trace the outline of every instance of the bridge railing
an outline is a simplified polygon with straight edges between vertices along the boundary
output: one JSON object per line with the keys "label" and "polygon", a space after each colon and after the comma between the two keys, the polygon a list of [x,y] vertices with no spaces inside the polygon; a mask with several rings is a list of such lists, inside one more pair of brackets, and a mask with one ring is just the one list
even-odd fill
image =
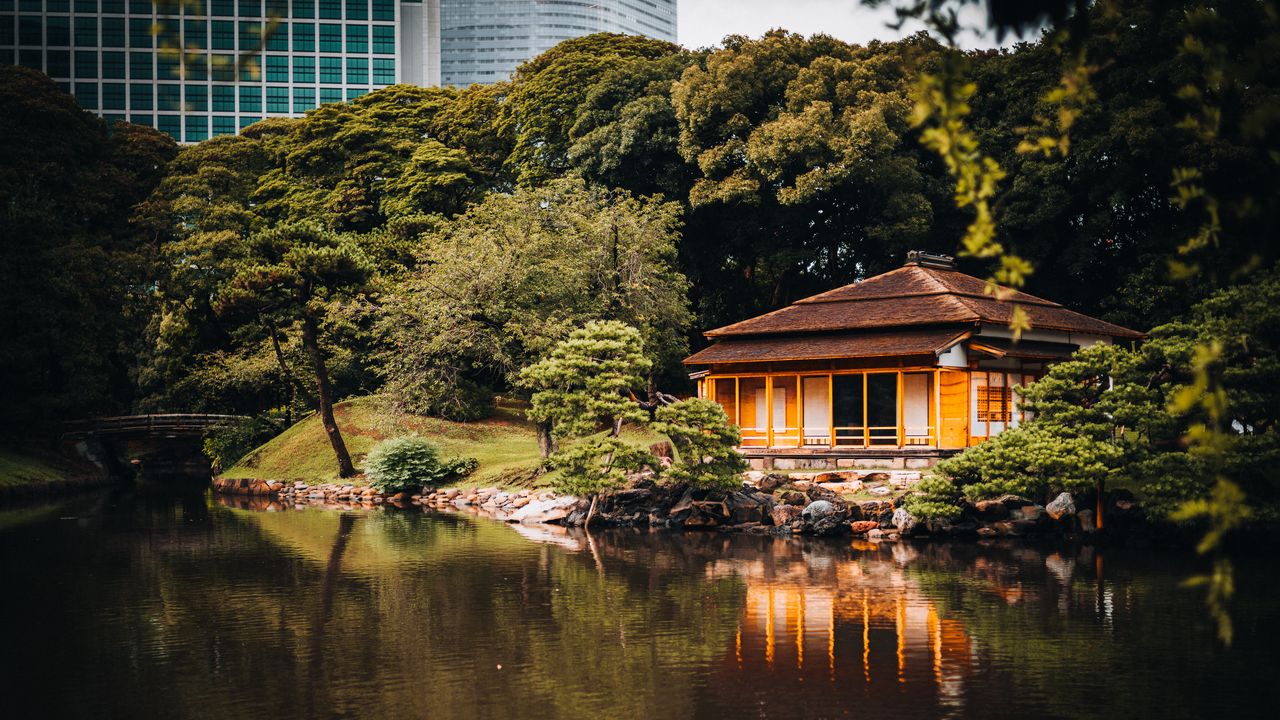
{"label": "bridge railing", "polygon": [[242,419],[244,416],[215,414],[151,414],[145,415],[100,417],[74,421],[64,422],[64,435],[74,436],[92,434],[145,434],[159,432],[189,434],[202,433],[212,426],[227,421]]}

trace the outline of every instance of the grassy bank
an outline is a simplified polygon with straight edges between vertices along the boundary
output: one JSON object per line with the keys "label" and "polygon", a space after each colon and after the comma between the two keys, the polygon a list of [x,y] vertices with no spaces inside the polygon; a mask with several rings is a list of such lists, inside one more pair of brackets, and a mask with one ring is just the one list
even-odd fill
{"label": "grassy bank", "polygon": [[[539,456],[535,429],[524,418],[519,409],[508,406],[500,407],[494,417],[475,422],[462,423],[401,413],[374,396],[342,402],[335,406],[335,416],[347,447],[359,468],[366,454],[382,440],[403,435],[420,435],[436,444],[444,456],[475,456],[480,465],[469,482],[498,482],[503,478],[537,467]],[[334,453],[318,416],[314,415],[301,421],[255,450],[222,474],[226,477],[299,480],[311,483],[338,481]]]}
{"label": "grassy bank", "polygon": [[63,480],[76,474],[68,465],[55,459],[19,451],[10,448],[0,447],[0,486],[11,487],[30,485],[42,485]]}

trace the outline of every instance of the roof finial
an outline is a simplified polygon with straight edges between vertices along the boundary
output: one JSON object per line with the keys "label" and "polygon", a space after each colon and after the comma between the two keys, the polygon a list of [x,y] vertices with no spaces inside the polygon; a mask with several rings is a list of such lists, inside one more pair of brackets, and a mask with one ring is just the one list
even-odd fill
{"label": "roof finial", "polygon": [[907,266],[914,265],[939,269],[955,270],[955,258],[949,255],[933,254],[918,250],[912,250],[907,252]]}

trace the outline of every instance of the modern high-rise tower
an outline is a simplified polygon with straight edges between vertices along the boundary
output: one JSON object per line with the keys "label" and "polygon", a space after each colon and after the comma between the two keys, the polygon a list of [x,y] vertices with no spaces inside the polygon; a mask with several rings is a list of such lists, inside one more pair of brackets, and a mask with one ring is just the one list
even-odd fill
{"label": "modern high-rise tower", "polygon": [[561,41],[597,32],[612,32],[641,35],[676,42],[678,0],[439,0],[440,12],[441,82],[446,85],[464,86],[476,83],[491,83],[507,79],[519,64],[549,49]]}
{"label": "modern high-rise tower", "polygon": [[439,0],[0,0],[0,62],[43,70],[84,107],[110,120],[123,120],[153,126],[184,142],[196,142],[214,135],[228,134],[269,116],[298,116],[322,103],[347,101],[374,89],[399,82],[439,85]]}

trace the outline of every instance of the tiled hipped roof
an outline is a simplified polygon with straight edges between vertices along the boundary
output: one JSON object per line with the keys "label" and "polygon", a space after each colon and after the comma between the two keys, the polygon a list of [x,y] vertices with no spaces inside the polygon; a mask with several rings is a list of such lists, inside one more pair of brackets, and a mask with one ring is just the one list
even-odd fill
{"label": "tiled hipped roof", "polygon": [[984,323],[1007,326],[1014,302],[1023,308],[1034,328],[1129,339],[1141,338],[1142,334],[1065,308],[1059,304],[1021,292],[1011,291],[1010,301],[1000,301],[985,293],[985,281],[953,270],[912,264],[866,280],[803,299],[787,307],[704,333],[710,339],[804,333],[829,333],[839,331],[879,330],[926,325]]}
{"label": "tiled hipped roof", "polygon": [[725,339],[687,358],[684,363],[694,365],[717,363],[741,363],[789,360],[816,360],[936,354],[943,351],[968,334],[967,330],[953,328],[943,328],[819,335],[784,335]]}

